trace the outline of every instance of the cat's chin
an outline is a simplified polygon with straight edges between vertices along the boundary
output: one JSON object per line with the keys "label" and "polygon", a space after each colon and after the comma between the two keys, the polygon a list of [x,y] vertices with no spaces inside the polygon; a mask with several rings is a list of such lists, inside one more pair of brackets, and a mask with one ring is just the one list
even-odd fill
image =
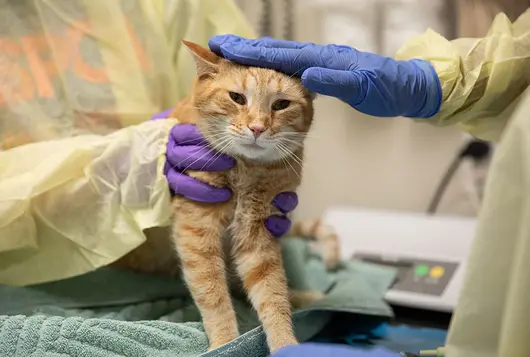
{"label": "cat's chin", "polygon": [[266,163],[276,161],[276,159],[273,151],[268,148],[253,143],[251,144],[239,144],[237,148],[235,148],[236,154],[241,157],[248,160],[258,162],[262,162]]}
{"label": "cat's chin", "polygon": [[251,152],[262,152],[267,150],[266,148],[255,143],[251,143],[249,144],[241,144],[241,148],[242,147],[246,150],[250,151]]}

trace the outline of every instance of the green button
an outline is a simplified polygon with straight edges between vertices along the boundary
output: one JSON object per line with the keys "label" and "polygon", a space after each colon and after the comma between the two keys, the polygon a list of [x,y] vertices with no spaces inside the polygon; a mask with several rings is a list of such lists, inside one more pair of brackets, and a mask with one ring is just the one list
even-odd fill
{"label": "green button", "polygon": [[420,276],[425,276],[428,274],[429,270],[429,266],[425,265],[418,265],[415,269],[415,275]]}

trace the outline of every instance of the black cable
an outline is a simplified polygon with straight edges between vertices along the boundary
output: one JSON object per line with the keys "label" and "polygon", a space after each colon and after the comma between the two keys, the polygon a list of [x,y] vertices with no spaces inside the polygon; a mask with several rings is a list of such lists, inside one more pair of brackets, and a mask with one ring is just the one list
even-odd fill
{"label": "black cable", "polygon": [[459,167],[463,159],[461,156],[457,156],[453,161],[442,178],[429,205],[427,212],[429,214],[435,214],[437,208],[440,202],[447,187],[455,173]]}
{"label": "black cable", "polygon": [[460,166],[461,162],[466,158],[470,158],[477,162],[479,162],[489,157],[491,150],[490,144],[486,142],[474,139],[465,144],[466,145],[453,160],[451,164],[442,178],[429,205],[427,212],[429,214],[435,214],[438,206],[448,185],[451,181],[455,173]]}

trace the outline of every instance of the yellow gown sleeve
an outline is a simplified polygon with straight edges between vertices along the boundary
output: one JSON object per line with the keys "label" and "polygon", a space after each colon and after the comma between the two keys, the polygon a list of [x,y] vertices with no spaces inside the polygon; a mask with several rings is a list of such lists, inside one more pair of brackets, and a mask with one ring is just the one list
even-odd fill
{"label": "yellow gown sleeve", "polygon": [[481,139],[493,141],[498,140],[519,99],[530,83],[530,10],[528,10],[513,23],[503,14],[497,15],[487,35],[483,39],[465,38],[449,41],[437,33],[431,30],[408,41],[396,55],[396,59],[403,60],[417,58],[425,60],[431,63],[439,76],[443,94],[442,104],[439,113],[426,120],[436,125],[460,124],[467,132]]}
{"label": "yellow gown sleeve", "polygon": [[25,285],[61,279],[85,273],[110,263],[142,244],[146,239],[144,230],[153,227],[161,227],[169,224],[171,216],[169,191],[163,171],[167,141],[171,127],[177,123],[172,120],[155,120],[122,129],[106,136],[98,135],[86,135],[24,145],[0,153],[0,284]]}

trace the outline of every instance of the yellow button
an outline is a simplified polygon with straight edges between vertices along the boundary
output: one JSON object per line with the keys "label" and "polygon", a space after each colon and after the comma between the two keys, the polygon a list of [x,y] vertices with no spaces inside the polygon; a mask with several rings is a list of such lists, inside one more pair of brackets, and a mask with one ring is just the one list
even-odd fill
{"label": "yellow button", "polygon": [[434,266],[430,271],[430,276],[433,278],[440,278],[444,275],[445,271],[445,270],[443,267],[439,266]]}

